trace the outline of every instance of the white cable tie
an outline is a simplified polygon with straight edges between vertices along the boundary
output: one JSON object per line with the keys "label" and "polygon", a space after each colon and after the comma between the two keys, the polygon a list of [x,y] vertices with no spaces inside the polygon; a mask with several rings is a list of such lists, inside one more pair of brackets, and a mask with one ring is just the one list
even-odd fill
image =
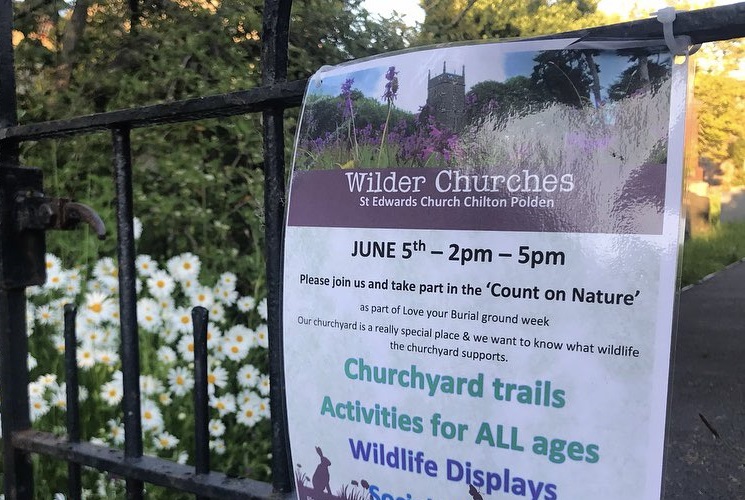
{"label": "white cable tie", "polygon": [[676,18],[676,9],[673,7],[665,7],[657,11],[657,19],[663,26],[663,33],[665,41],[671,53],[676,56],[684,56],[691,55],[699,49],[700,45],[691,47],[692,41],[690,36],[684,35],[674,37],[673,24]]}

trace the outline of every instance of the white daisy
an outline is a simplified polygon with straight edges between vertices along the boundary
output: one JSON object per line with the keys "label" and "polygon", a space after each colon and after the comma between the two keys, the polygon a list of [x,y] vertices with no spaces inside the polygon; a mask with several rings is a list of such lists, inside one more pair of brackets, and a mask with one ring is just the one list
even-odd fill
{"label": "white daisy", "polygon": [[220,396],[211,395],[209,399],[209,403],[212,408],[216,409],[221,417],[223,417],[228,414],[235,412],[236,408],[235,397],[231,394],[225,394]]}
{"label": "white daisy", "polygon": [[228,371],[221,366],[217,365],[210,370],[208,370],[208,382],[210,391],[214,391],[215,387],[223,387],[227,384],[228,376]]}
{"label": "white daisy", "polygon": [[109,366],[113,366],[117,364],[119,360],[118,354],[115,351],[106,349],[107,350],[101,350],[96,352],[96,361],[104,365]]}
{"label": "white daisy", "polygon": [[223,305],[219,302],[215,302],[209,309],[209,317],[212,321],[219,322],[225,320],[225,310]]}
{"label": "white daisy", "polygon": [[185,367],[176,367],[169,370],[167,378],[168,379],[169,389],[172,393],[178,396],[185,396],[194,386],[194,380],[192,375]]}
{"label": "white daisy", "polygon": [[218,284],[223,288],[230,290],[235,290],[237,283],[237,278],[235,274],[231,272],[225,272],[220,276],[218,280]]}
{"label": "white daisy", "polygon": [[223,439],[216,439],[214,440],[210,440],[209,445],[210,449],[216,453],[218,455],[223,455],[226,451],[226,449],[225,444]]}
{"label": "white daisy", "polygon": [[186,307],[179,307],[174,310],[170,318],[171,324],[179,333],[189,333],[193,332],[193,327],[191,309]]}
{"label": "white daisy", "polygon": [[257,386],[259,382],[260,372],[256,367],[250,364],[246,364],[241,367],[238,371],[236,375],[238,384],[242,387],[247,388],[253,388]]}
{"label": "white daisy", "polygon": [[208,425],[208,429],[211,437],[219,437],[223,435],[226,429],[225,425],[221,420],[217,419],[211,419]]}
{"label": "white daisy", "polygon": [[181,359],[189,362],[194,361],[194,341],[192,335],[186,334],[181,337],[177,345],[177,352],[181,355]]}
{"label": "white daisy", "polygon": [[191,305],[192,307],[201,306],[205,308],[209,309],[214,302],[214,296],[211,290],[207,287],[199,286],[190,291],[189,294]]}
{"label": "white daisy", "polygon": [[95,365],[96,359],[95,352],[91,347],[87,346],[81,346],[77,351],[77,361],[78,367],[85,370],[89,369]]}
{"label": "white daisy", "polygon": [[218,283],[213,289],[215,299],[221,302],[226,305],[232,305],[238,298],[238,293],[236,290],[227,288],[223,284]]}
{"label": "white daisy", "polygon": [[136,257],[135,262],[137,272],[140,276],[145,277],[151,277],[155,272],[159,270],[158,266],[155,260],[150,256],[145,254],[141,254]]}
{"label": "white daisy", "polygon": [[264,298],[259,303],[257,307],[257,311],[262,319],[267,320],[267,300],[268,299]]}
{"label": "white daisy", "polygon": [[44,287],[51,290],[61,290],[64,286],[64,272],[61,270],[57,270],[52,272],[47,271],[47,278]]}
{"label": "white daisy", "polygon": [[162,429],[163,425],[163,417],[161,411],[153,401],[146,399],[142,401],[141,408],[142,429],[145,431],[158,431]]}
{"label": "white daisy", "polygon": [[236,422],[237,422],[248,427],[253,427],[259,422],[260,418],[258,410],[255,405],[250,404],[241,407],[237,413],[236,418]]}
{"label": "white daisy", "polygon": [[169,365],[174,363],[177,359],[176,353],[168,346],[163,345],[159,348],[156,354],[159,362],[165,364]]}
{"label": "white daisy", "polygon": [[151,375],[140,375],[139,382],[141,393],[147,396],[150,396],[163,391],[163,385],[161,381]]}
{"label": "white daisy", "polygon": [[172,399],[169,392],[163,392],[158,395],[158,402],[163,406],[167,406],[171,404],[172,403]]}
{"label": "white daisy", "polygon": [[268,339],[269,341],[268,332],[268,326],[265,324],[261,324],[256,328],[255,333],[256,342],[258,346],[264,348],[268,348]]}
{"label": "white daisy", "polygon": [[40,418],[48,413],[50,407],[46,400],[39,398],[31,398],[29,405],[31,421],[33,422]]}
{"label": "white daisy", "polygon": [[256,301],[253,297],[249,296],[244,296],[239,298],[236,302],[237,309],[241,312],[248,312],[254,309],[256,305]]}
{"label": "white daisy", "polygon": [[257,387],[260,393],[265,396],[269,394],[270,390],[270,380],[268,375],[261,375]]}
{"label": "white daisy", "polygon": [[179,442],[179,439],[166,431],[162,431],[159,435],[153,437],[153,442],[156,449],[161,450],[166,450],[171,449],[177,446]]}
{"label": "white daisy", "polygon": [[103,400],[108,404],[114,406],[120,403],[123,397],[123,389],[121,380],[115,379],[106,383],[101,386],[101,391],[100,395]]}
{"label": "white daisy", "polygon": [[99,292],[93,292],[86,295],[84,309],[85,316],[91,320],[93,324],[98,325],[105,321],[112,321],[114,312],[116,311],[116,305],[112,299],[107,295]]}
{"label": "white daisy", "polygon": [[45,264],[46,272],[51,273],[58,272],[62,270],[61,261],[55,254],[47,253],[45,257]]}
{"label": "white daisy", "polygon": [[185,279],[194,279],[198,276],[201,265],[199,258],[193,254],[189,253],[184,253],[168,260],[167,264],[167,268],[171,274],[176,280],[181,281]]}
{"label": "white daisy", "polygon": [[143,225],[140,219],[136,217],[133,217],[132,223],[133,227],[133,235],[135,240],[139,240],[141,236],[143,228]]}
{"label": "white daisy", "polygon": [[161,299],[170,296],[175,286],[175,282],[169,274],[163,271],[157,270],[147,280],[148,289],[152,296],[158,299]]}
{"label": "white daisy", "polygon": [[116,445],[120,445],[124,443],[125,436],[124,433],[124,428],[122,424],[112,419],[107,422],[108,430],[108,436],[111,441]]}

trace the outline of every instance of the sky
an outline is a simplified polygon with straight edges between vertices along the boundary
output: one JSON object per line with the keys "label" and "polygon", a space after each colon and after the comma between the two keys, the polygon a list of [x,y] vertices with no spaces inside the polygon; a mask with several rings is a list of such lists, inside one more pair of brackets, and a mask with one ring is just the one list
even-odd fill
{"label": "sky", "polygon": [[[369,12],[385,15],[389,15],[394,10],[405,16],[405,20],[412,25],[423,20],[424,14],[423,10],[419,6],[420,0],[365,0],[364,6]],[[623,17],[627,16],[634,2],[629,0],[600,0],[598,9],[609,14],[617,14]],[[668,4],[673,4],[679,3],[674,0],[638,0],[638,4],[643,5],[643,10],[652,13],[664,7]],[[716,0],[713,4],[720,5],[735,3],[741,0]],[[690,3],[703,5],[709,3],[704,0],[690,0]]]}

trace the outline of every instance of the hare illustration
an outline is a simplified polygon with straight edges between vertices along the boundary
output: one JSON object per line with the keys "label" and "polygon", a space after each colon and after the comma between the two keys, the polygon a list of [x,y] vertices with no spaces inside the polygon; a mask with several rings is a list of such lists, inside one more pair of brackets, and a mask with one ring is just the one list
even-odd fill
{"label": "hare illustration", "polygon": [[330,460],[324,456],[320,447],[316,446],[316,451],[320,457],[320,462],[315,471],[312,478],[313,490],[322,492],[325,491],[329,494],[331,494],[330,485],[330,478],[329,467],[331,464]]}

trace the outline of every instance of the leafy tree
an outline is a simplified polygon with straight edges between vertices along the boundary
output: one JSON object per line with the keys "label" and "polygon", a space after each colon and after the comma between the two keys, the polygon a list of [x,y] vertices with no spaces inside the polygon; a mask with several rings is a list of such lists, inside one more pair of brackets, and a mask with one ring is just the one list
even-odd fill
{"label": "leafy tree", "polygon": [[[29,1],[15,4],[19,39],[16,56],[20,122],[35,122],[251,88],[260,84],[261,18],[262,0],[229,0],[213,3],[207,0],[153,1],[135,3],[139,9],[133,13],[125,0],[71,0],[63,5]],[[205,270],[226,268],[229,263],[244,279],[261,287],[263,231],[261,216],[263,197],[261,126],[259,115],[195,122],[133,131],[135,213],[146,227],[138,250],[160,258],[189,250],[205,257]],[[405,47],[410,32],[398,17],[380,21],[372,18],[358,0],[312,0],[294,3],[291,20],[289,79],[303,79],[323,65]],[[22,153],[24,163],[44,168],[48,193],[88,202],[99,211],[111,230],[115,227],[109,137],[105,134],[25,144]],[[91,237],[82,241],[77,234],[54,234],[51,247],[69,262],[103,253],[113,254],[114,239],[101,243]],[[288,112],[288,146],[293,138],[296,110]]]}
{"label": "leafy tree", "polygon": [[741,119],[745,111],[745,92],[741,81],[724,75],[706,74],[700,74],[696,76],[694,92],[699,124],[699,154],[701,158],[706,158],[718,165],[729,157],[729,145],[745,136],[745,125]]}
{"label": "leafy tree", "polygon": [[420,43],[425,43],[530,36],[568,31],[596,25],[605,24],[606,17],[596,12],[598,0],[496,0],[487,2],[472,0],[422,0],[425,17],[419,39]]}
{"label": "leafy tree", "polygon": [[467,122],[471,123],[478,122],[488,116],[494,117],[498,120],[503,120],[517,113],[528,113],[533,105],[541,104],[541,95],[528,77],[516,76],[503,82],[491,81],[485,81],[475,84],[466,95],[467,109]]}

